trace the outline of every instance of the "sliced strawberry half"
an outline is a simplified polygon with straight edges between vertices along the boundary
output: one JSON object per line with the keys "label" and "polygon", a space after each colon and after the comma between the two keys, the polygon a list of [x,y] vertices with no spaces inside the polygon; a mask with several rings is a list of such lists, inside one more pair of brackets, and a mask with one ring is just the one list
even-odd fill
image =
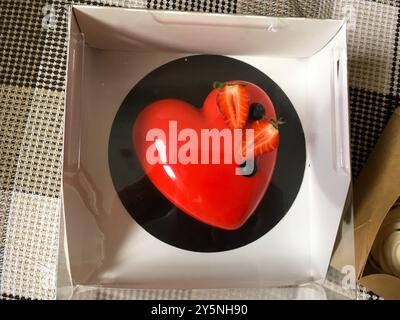
{"label": "sliced strawberry half", "polygon": [[250,105],[250,97],[247,89],[246,84],[236,83],[223,83],[215,82],[214,87],[218,88],[219,92],[217,96],[217,104],[219,109],[223,116],[228,127],[232,129],[242,129],[246,124],[248,118]]}
{"label": "sliced strawberry half", "polygon": [[279,144],[279,133],[278,126],[284,123],[281,119],[277,120],[271,119],[264,119],[255,121],[250,124],[249,129],[254,129],[254,140],[246,144],[246,137],[244,133],[242,144],[242,155],[247,158],[253,156],[255,157],[262,154],[266,153],[271,152],[277,149]]}

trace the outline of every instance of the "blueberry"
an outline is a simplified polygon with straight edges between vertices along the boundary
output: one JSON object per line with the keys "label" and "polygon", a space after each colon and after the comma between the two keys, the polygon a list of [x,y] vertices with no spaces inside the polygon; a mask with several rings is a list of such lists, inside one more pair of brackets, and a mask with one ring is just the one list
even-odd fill
{"label": "blueberry", "polygon": [[253,168],[249,168],[248,161],[248,160],[244,162],[239,166],[241,168],[242,174],[242,175],[246,177],[250,177],[255,176],[253,175],[257,172],[257,168],[256,163],[253,159]]}
{"label": "blueberry", "polygon": [[265,109],[263,105],[259,103],[254,103],[250,105],[250,109],[249,114],[250,118],[254,120],[261,120],[265,115]]}

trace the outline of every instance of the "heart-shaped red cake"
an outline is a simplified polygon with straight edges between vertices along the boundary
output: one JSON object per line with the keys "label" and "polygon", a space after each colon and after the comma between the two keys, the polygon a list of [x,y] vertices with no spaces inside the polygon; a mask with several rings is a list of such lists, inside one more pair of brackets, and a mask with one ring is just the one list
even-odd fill
{"label": "heart-shaped red cake", "polygon": [[[149,105],[139,114],[132,128],[132,141],[138,157],[148,177],[161,193],[180,209],[194,218],[212,226],[228,230],[235,230],[242,226],[255,210],[266,191],[273,173],[277,155],[278,138],[275,121],[264,121],[264,119],[276,119],[274,107],[268,95],[256,85],[243,81],[236,81],[223,84],[211,91],[201,108],[197,108],[184,101],[173,99],[159,100]],[[254,128],[254,139],[255,171],[247,175],[238,175],[236,170],[242,170],[232,157],[230,164],[226,156],[224,140],[220,139],[220,147],[216,148],[210,137],[208,146],[204,141],[204,132],[219,134],[228,130],[235,136],[232,130],[238,128]],[[148,158],[153,150],[160,160],[156,163]],[[257,117],[261,110],[263,119],[252,118],[251,113]],[[198,148],[188,147],[190,141],[190,146],[196,145]],[[165,134],[154,134],[161,131]],[[235,146],[234,138],[231,146]]]}

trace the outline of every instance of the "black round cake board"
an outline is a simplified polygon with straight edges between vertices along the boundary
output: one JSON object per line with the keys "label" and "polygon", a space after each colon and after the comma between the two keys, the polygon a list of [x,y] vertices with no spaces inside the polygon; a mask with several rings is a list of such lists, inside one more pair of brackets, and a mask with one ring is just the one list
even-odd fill
{"label": "black round cake board", "polygon": [[[170,245],[187,250],[201,252],[219,252],[242,247],[260,238],[277,225],[289,210],[297,196],[303,180],[306,158],[306,153],[304,132],[296,110],[287,96],[277,84],[266,75],[254,67],[239,60],[219,55],[195,55],[175,60],[164,65],[151,72],[134,86],[122,103],[114,119],[109,141],[109,164],[112,180],[119,197],[126,210],[139,225],[156,238]],[[198,107],[202,106],[203,102],[210,92],[214,81],[229,81],[232,80],[243,80],[256,84],[268,94],[274,105],[277,115],[285,120],[285,124],[280,127],[280,142],[275,169],[269,187],[255,212],[241,228],[233,231],[227,231],[207,225],[193,218],[176,207],[163,196],[147,177],[133,149],[131,134],[133,123],[140,112],[148,105],[157,100],[168,98],[180,99]]]}

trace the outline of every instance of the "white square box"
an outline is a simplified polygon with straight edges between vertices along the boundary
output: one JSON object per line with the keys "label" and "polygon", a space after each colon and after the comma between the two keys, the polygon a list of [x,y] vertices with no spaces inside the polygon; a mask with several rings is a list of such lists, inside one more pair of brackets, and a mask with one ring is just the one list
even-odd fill
{"label": "white square box", "polygon": [[[213,288],[287,286],[323,280],[326,275],[336,236],[351,184],[347,87],[346,25],[343,21],[191,13],[82,6],[72,6],[70,25],[63,186],[64,217],[66,224],[68,268],[73,284],[125,288]],[[300,118],[305,133],[307,164],[299,194],[286,216],[269,232],[259,239],[241,248],[219,253],[201,253],[182,250],[166,244],[150,235],[127,214],[114,189],[108,166],[108,141],[113,120],[122,101],[133,86],[148,73],[169,61],[192,54],[213,54],[229,56],[255,66],[275,81],[290,98]],[[122,238],[118,230],[124,230]]]}

